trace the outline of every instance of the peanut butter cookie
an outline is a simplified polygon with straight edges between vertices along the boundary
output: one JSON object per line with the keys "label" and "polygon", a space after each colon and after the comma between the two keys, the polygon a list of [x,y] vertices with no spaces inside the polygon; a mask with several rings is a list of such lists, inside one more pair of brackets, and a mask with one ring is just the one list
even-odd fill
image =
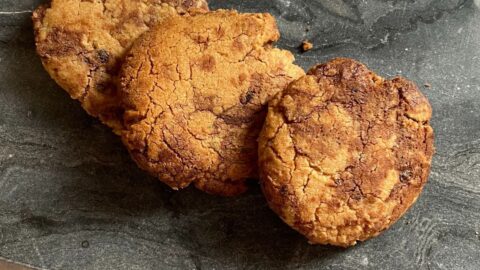
{"label": "peanut butter cookie", "polygon": [[118,92],[115,85],[114,78],[117,73],[120,63],[126,51],[141,34],[164,19],[179,14],[184,14],[191,8],[197,8],[203,10],[208,10],[206,0],[52,0],[50,4],[41,6],[34,11],[33,17],[37,51],[41,58],[44,66],[54,80],[69,93],[72,98],[80,101],[84,109],[91,115],[99,118],[117,132],[121,127],[121,121],[119,116],[122,112],[118,104]]}
{"label": "peanut butter cookie", "polygon": [[413,83],[403,78],[384,79],[371,72],[362,64],[350,59],[335,59],[327,63],[316,66],[303,77],[291,83],[285,91],[274,98],[270,104],[264,127],[259,138],[259,162],[262,187],[271,208],[289,225],[307,237],[311,243],[349,246],[378,235],[399,219],[416,200],[428,178],[433,152],[433,131],[429,123],[431,116],[431,108],[428,101]]}
{"label": "peanut butter cookie", "polygon": [[285,88],[288,83],[305,74],[301,68],[293,64],[294,58],[290,52],[274,48],[270,45],[280,37],[274,18],[268,14],[241,14],[234,11],[219,10],[211,13],[171,17],[143,36],[135,44],[126,58],[121,79],[121,89],[125,110],[125,128],[121,137],[137,164],[176,190],[192,183],[198,188],[212,194],[235,195],[246,191],[245,179],[257,178],[257,137],[263,124],[267,102],[277,93]]}

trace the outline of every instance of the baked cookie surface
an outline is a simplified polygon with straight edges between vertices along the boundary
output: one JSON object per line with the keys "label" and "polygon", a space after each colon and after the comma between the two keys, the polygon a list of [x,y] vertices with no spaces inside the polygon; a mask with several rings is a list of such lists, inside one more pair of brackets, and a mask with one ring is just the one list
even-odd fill
{"label": "baked cookie surface", "polygon": [[431,109],[428,101],[413,83],[403,78],[384,79],[376,75],[360,63],[350,59],[339,58],[314,67],[303,77],[291,83],[283,93],[278,95],[270,102],[267,118],[259,139],[259,163],[262,187],[271,208],[289,225],[307,237],[311,243],[349,246],[377,235],[397,221],[416,200],[428,178],[433,152],[433,131],[429,124]]}
{"label": "baked cookie surface", "polygon": [[33,18],[37,51],[41,58],[44,66],[53,79],[75,99],[79,100],[86,111],[117,131],[121,128],[121,109],[118,105],[118,92],[115,85],[114,79],[118,71],[120,63],[126,51],[141,34],[164,19],[179,14],[184,14],[191,8],[197,8],[201,10],[208,10],[206,0],[56,0],[52,0],[50,5],[41,6],[34,11]]}
{"label": "baked cookie surface", "polygon": [[125,105],[125,129],[122,133],[122,139],[138,165],[175,189],[183,188],[192,183],[198,188],[209,193],[223,195],[235,195],[246,191],[245,180],[257,177],[257,138],[264,121],[267,102],[290,82],[305,74],[301,68],[293,64],[294,58],[290,52],[271,47],[271,43],[280,37],[274,18],[268,14],[240,14],[235,11],[220,10],[209,13],[170,18],[137,41],[126,58],[123,68],[121,82],[122,99]]}

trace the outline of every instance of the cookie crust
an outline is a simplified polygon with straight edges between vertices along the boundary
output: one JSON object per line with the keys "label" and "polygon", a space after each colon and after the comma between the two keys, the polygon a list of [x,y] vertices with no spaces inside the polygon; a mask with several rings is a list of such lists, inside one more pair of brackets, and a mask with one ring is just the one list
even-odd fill
{"label": "cookie crust", "polygon": [[362,64],[351,59],[339,58],[312,68],[307,75],[292,83],[269,104],[269,109],[265,124],[259,138],[259,164],[263,190],[271,208],[289,225],[304,235],[314,244],[327,244],[346,247],[378,235],[401,217],[416,200],[427,180],[434,151],[433,140],[433,131],[429,123],[431,116],[431,108],[428,101],[413,83],[400,77],[389,80],[379,77]]}
{"label": "cookie crust", "polygon": [[125,130],[122,134],[123,141],[140,167],[148,171],[173,188],[180,189],[192,183],[198,188],[209,193],[228,196],[240,194],[246,190],[245,180],[257,177],[257,137],[263,124],[267,102],[290,82],[304,74],[303,70],[292,63],[295,59],[290,52],[274,48],[270,45],[280,37],[274,18],[268,14],[241,14],[234,11],[220,10],[204,14],[171,18],[144,36],[134,46],[126,59],[121,80],[123,100],[125,107]]}
{"label": "cookie crust", "polygon": [[121,118],[122,110],[119,106],[118,93],[115,80],[121,61],[125,53],[131,46],[134,40],[147,30],[164,19],[179,14],[186,14],[190,9],[209,10],[205,0],[52,0],[50,4],[38,7],[33,14],[33,19],[37,51],[45,68],[54,80],[64,89],[68,92],[73,99],[79,100],[83,108],[91,115],[98,118],[117,132],[121,129]]}

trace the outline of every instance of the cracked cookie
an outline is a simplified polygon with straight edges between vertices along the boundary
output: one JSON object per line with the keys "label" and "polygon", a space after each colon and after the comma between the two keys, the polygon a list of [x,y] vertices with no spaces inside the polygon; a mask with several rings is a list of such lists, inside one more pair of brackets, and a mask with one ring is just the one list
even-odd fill
{"label": "cracked cookie", "polygon": [[196,187],[208,193],[229,196],[246,191],[246,179],[257,178],[257,145],[256,140],[264,121],[267,102],[293,80],[304,75],[304,70],[293,64],[294,58],[290,52],[275,48],[271,45],[280,37],[274,18],[268,14],[241,14],[234,11],[219,10],[209,13],[170,18],[140,38],[126,57],[120,82],[122,98],[125,108],[124,120],[125,129],[122,133],[122,140],[139,166],[154,175],[174,189],[183,188],[193,183]]}
{"label": "cracked cookie", "polygon": [[197,8],[201,10],[208,10],[206,0],[52,0],[50,4],[38,7],[33,14],[33,18],[37,51],[45,68],[54,80],[64,89],[68,92],[73,99],[79,100],[83,107],[89,114],[98,118],[117,132],[121,127],[121,109],[118,105],[118,93],[114,80],[125,52],[141,34],[164,19],[179,14],[184,14],[191,8]]}
{"label": "cracked cookie", "polygon": [[416,200],[427,180],[434,151],[433,140],[433,131],[429,123],[431,116],[431,108],[428,101],[413,83],[400,77],[389,80],[379,77],[362,64],[353,60],[340,58],[314,67],[303,77],[291,83],[285,91],[275,97],[270,103],[264,127],[259,137],[259,164],[262,188],[271,208],[289,225],[305,236],[314,244],[327,244],[346,247],[378,235],[399,219]]}

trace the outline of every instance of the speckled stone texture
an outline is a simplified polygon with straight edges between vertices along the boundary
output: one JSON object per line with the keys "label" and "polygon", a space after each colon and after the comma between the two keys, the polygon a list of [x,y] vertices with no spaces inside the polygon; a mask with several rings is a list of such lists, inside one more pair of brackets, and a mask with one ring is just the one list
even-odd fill
{"label": "speckled stone texture", "polygon": [[[379,237],[346,250],[324,246],[310,246],[304,238],[286,226],[268,208],[256,183],[246,195],[234,198],[212,197],[192,188],[176,193],[137,168],[121,145],[120,140],[96,120],[90,117],[51,80],[35,55],[30,15],[40,0],[0,0],[0,256],[46,269],[261,269],[284,268],[325,269],[480,269],[480,8],[475,1],[435,0],[384,1],[380,0],[242,0],[211,0],[211,8],[236,8],[242,11],[271,11],[277,19],[282,35],[280,47],[295,51],[298,64],[305,68],[338,56],[357,58],[382,76],[404,75],[417,83],[430,101],[434,111],[432,123],[436,133],[437,154],[434,158],[430,179],[416,205],[391,229]],[[311,40],[315,47],[302,55],[298,47],[305,38]]]}

